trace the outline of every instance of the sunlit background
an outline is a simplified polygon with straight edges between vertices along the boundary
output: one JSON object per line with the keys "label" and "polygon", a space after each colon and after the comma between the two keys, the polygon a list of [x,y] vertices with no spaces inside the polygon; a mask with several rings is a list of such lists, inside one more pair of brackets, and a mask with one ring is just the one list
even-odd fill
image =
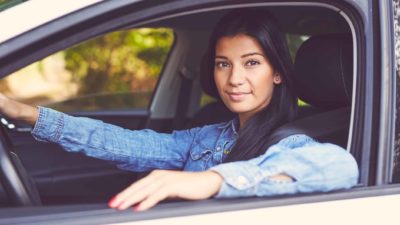
{"label": "sunlit background", "polygon": [[120,31],[107,34],[54,54],[30,65],[0,80],[0,91],[10,97],[32,105],[50,105],[54,108],[64,111],[107,109],[136,108],[145,108],[148,104],[164,62],[173,43],[174,36],[172,30],[164,28],[143,28],[127,31]]}

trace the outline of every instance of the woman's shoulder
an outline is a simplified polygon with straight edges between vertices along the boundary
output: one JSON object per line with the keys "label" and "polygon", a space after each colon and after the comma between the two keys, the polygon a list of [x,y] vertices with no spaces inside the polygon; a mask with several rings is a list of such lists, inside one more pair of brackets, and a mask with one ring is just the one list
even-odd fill
{"label": "woman's shoulder", "polygon": [[332,148],[339,149],[343,150],[344,148],[338,145],[331,143],[326,142],[322,143],[318,141],[311,137],[304,134],[294,134],[296,135],[291,135],[285,138],[284,138],[277,143],[277,145],[283,146],[291,149],[305,147],[317,147],[318,149],[327,148]]}
{"label": "woman's shoulder", "polygon": [[320,144],[316,140],[309,136],[304,134],[293,134],[295,135],[291,135],[280,140],[277,144],[278,145],[282,145],[286,147],[291,148],[303,147],[311,145]]}

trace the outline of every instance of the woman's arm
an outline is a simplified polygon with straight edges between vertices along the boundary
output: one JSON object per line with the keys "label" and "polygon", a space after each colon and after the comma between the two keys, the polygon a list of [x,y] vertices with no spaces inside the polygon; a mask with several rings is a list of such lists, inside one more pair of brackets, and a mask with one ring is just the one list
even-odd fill
{"label": "woman's arm", "polygon": [[[250,196],[268,196],[299,193],[322,192],[350,188],[358,182],[358,170],[356,162],[350,154],[339,146],[328,144],[321,144],[304,135],[296,135],[296,137],[290,137],[281,141],[288,143],[272,146],[266,154],[250,160],[221,164],[212,168],[208,171],[202,172],[157,171],[130,186],[111,200],[109,204],[111,208],[124,209],[136,204],[134,209],[139,211],[148,209],[164,199],[172,197],[194,200],[210,198],[214,196],[220,198]],[[298,139],[298,143],[289,141],[291,138]]]}
{"label": "woman's arm", "polygon": [[194,128],[189,130],[175,131],[170,134],[159,133],[149,129],[139,130],[131,130],[122,128],[102,121],[84,117],[75,117],[47,108],[39,107],[39,115],[35,126],[32,133],[35,138],[41,141],[46,141],[58,144],[67,151],[72,152],[81,152],[88,156],[113,162],[123,169],[134,171],[149,171],[153,169],[182,169],[187,159],[189,150],[195,136],[199,128]]}
{"label": "woman's arm", "polygon": [[180,169],[184,166],[190,145],[195,134],[196,129],[175,132],[171,134],[164,134],[155,132],[151,130],[145,130],[137,131],[125,129],[101,121],[83,117],[74,117],[48,108],[40,107],[33,107],[10,99],[0,93],[0,112],[10,118],[26,122],[34,126],[32,134],[37,140],[50,142],[58,144],[67,151],[74,152],[81,152],[89,156],[115,162],[121,169],[136,171],[148,171],[154,169]]}
{"label": "woman's arm", "polygon": [[[220,174],[225,179],[216,198],[251,196],[268,196],[289,194],[319,192],[324,192],[341,189],[347,189],[352,187],[358,183],[358,167],[356,162],[351,154],[339,146],[327,143],[321,144],[304,135],[295,135],[287,138],[288,141],[291,138],[299,140],[300,145],[275,145],[270,148],[267,153],[251,160],[221,164],[210,169]],[[291,180],[284,181],[275,179],[280,174],[291,178]]]}
{"label": "woman's arm", "polygon": [[[154,206],[161,201],[168,198],[177,198],[191,200],[197,200],[206,199],[214,196],[219,192],[224,179],[220,174],[211,170],[200,172],[169,171],[167,170],[155,170],[144,178],[134,183],[110,200],[109,205],[110,208],[114,208],[120,210],[124,210],[135,204],[134,211],[141,211],[146,210]],[[283,182],[287,181],[291,181],[291,177],[280,174],[272,177],[272,179]]]}
{"label": "woman's arm", "polygon": [[7,97],[0,93],[0,112],[6,116],[10,118],[22,121],[34,126],[37,120],[39,114],[38,111],[37,107],[35,107],[15,101]]}

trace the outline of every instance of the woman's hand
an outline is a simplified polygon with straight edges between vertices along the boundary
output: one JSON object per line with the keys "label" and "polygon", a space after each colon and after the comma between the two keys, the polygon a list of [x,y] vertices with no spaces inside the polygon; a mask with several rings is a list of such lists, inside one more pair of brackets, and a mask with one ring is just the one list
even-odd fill
{"label": "woman's hand", "polygon": [[155,170],[144,178],[134,183],[123,191],[115,196],[109,203],[109,207],[123,210],[133,205],[137,205],[133,210],[138,211],[147,210],[166,198],[177,198],[193,200],[207,199],[217,194],[224,179],[217,173],[212,171],[196,172],[171,171],[163,170]]}
{"label": "woman's hand", "polygon": [[38,109],[35,107],[18,102],[11,99],[0,93],[0,113],[1,113],[10,118],[23,121],[28,123],[33,126],[35,124],[38,117]]}

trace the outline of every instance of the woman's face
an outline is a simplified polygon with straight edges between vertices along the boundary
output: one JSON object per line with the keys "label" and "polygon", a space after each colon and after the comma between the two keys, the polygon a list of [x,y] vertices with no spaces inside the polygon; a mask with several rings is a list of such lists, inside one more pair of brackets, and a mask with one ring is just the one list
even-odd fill
{"label": "woman's face", "polygon": [[271,99],[275,84],[281,83],[281,78],[273,69],[257,40],[249,36],[242,34],[237,34],[239,35],[223,37],[219,39],[216,45],[214,73],[214,79],[220,96],[226,106],[233,112],[239,114],[240,124],[242,125],[253,115],[268,105]]}

